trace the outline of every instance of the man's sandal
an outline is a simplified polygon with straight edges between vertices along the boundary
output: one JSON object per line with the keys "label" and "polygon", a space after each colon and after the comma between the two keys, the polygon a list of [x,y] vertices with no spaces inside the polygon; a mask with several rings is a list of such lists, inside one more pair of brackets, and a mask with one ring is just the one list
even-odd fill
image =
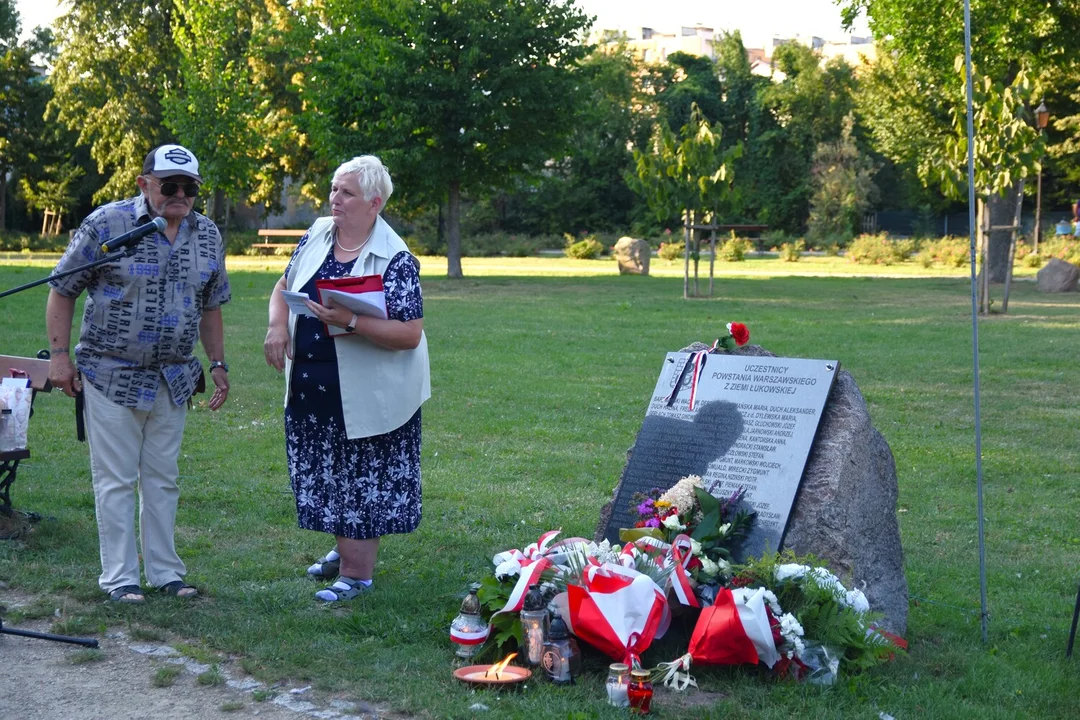
{"label": "man's sandal", "polygon": [[198,596],[198,592],[195,587],[186,584],[180,580],[175,580],[160,587],[158,591],[170,596],[182,599],[192,599]]}
{"label": "man's sandal", "polygon": [[114,589],[108,593],[108,601],[127,604],[141,604],[145,602],[145,596],[140,586],[136,585],[127,585]]}
{"label": "man's sandal", "polygon": [[333,602],[351,600],[356,598],[363,594],[370,592],[373,588],[373,584],[365,584],[357,580],[353,580],[339,577],[333,584],[316,593],[315,597],[326,602]]}
{"label": "man's sandal", "polygon": [[332,550],[325,556],[310,566],[306,571],[308,576],[312,578],[328,580],[337,577],[340,571],[340,556],[337,550]]}

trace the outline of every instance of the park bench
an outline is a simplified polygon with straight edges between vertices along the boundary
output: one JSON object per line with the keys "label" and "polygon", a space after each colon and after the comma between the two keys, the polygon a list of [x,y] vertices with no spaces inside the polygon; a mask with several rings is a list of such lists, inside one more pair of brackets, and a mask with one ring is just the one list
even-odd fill
{"label": "park bench", "polygon": [[[22,371],[29,377],[32,390],[31,409],[31,417],[33,413],[33,400],[38,392],[50,392],[52,387],[48,379],[49,365],[47,354],[44,350],[37,358],[0,355],[0,375],[9,376],[12,370]],[[0,452],[0,513],[1,519],[15,517],[10,498],[10,489],[16,478],[17,469],[21,461],[30,458],[29,449],[24,448],[16,450]]]}
{"label": "park bench", "polygon": [[298,242],[271,242],[271,238],[280,237],[288,237],[299,238],[306,234],[307,230],[282,229],[258,229],[258,235],[261,241],[250,246],[260,253],[271,254],[280,249],[294,250]]}

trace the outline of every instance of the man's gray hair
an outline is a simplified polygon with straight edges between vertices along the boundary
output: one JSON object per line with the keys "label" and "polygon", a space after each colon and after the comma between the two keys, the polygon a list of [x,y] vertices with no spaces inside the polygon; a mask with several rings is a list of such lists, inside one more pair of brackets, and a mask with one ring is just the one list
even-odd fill
{"label": "man's gray hair", "polygon": [[347,161],[337,168],[333,176],[334,183],[343,175],[355,175],[361,192],[365,201],[369,201],[377,197],[381,198],[384,208],[393,191],[393,184],[387,169],[378,157],[371,155],[362,155]]}

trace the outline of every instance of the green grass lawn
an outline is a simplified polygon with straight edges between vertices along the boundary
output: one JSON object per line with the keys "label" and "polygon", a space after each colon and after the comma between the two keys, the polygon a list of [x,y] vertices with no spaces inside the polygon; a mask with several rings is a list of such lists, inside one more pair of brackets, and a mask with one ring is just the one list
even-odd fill
{"label": "green grass lawn", "polygon": [[[198,406],[190,416],[183,450],[178,544],[204,599],[189,605],[153,597],[142,607],[105,606],[97,586],[97,540],[86,447],[74,441],[73,402],[59,394],[39,396],[31,426],[32,460],[22,465],[12,494],[17,507],[48,515],[27,540],[0,542],[0,579],[41,601],[6,620],[63,610],[57,629],[94,633],[108,626],[155,629],[210,656],[234,657],[258,679],[315,685],[315,692],[386,704],[403,712],[432,717],[472,717],[476,701],[493,708],[490,717],[617,718],[626,714],[605,705],[603,659],[590,658],[586,676],[573,688],[557,688],[536,680],[519,694],[473,693],[452,680],[448,628],[468,583],[490,572],[493,553],[533,542],[542,531],[560,527],[569,535],[590,535],[641,423],[664,354],[695,341],[712,342],[730,320],[746,322],[755,342],[782,356],[839,359],[860,384],[876,426],[893,448],[900,484],[900,518],[911,597],[907,657],[829,688],[771,682],[750,669],[694,668],[702,692],[681,698],[660,694],[653,706],[658,717],[857,718],[1056,718],[1077,717],[1080,656],[1062,659],[1080,574],[1080,294],[1043,295],[1031,281],[1015,283],[1009,313],[980,322],[990,643],[980,642],[969,283],[963,277],[899,278],[841,277],[836,263],[821,277],[769,276],[781,264],[800,271],[812,265],[754,261],[717,280],[713,298],[683,301],[681,277],[617,277],[613,261],[563,261],[542,259],[465,261],[466,279],[448,282],[438,259],[425,259],[423,277],[434,396],[424,409],[424,519],[417,533],[385,539],[375,579],[377,590],[350,608],[325,608],[311,598],[317,586],[304,577],[304,567],[331,547],[328,538],[297,529],[285,466],[280,377],[262,360],[267,298],[284,261],[239,259],[233,265],[234,301],[224,309],[233,392],[217,414]],[[0,353],[29,355],[45,346],[43,288],[0,300]],[[44,266],[0,266],[0,289],[39,278]],[[674,648],[658,648],[645,663],[673,659]]]}

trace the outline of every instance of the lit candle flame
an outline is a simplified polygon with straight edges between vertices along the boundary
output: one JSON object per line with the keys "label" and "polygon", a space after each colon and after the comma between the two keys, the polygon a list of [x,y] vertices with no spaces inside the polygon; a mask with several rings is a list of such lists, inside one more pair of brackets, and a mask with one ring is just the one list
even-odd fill
{"label": "lit candle flame", "polygon": [[516,652],[509,655],[499,662],[493,665],[485,672],[484,676],[494,675],[494,679],[499,680],[500,678],[499,673],[508,665],[511,660],[517,656]]}

